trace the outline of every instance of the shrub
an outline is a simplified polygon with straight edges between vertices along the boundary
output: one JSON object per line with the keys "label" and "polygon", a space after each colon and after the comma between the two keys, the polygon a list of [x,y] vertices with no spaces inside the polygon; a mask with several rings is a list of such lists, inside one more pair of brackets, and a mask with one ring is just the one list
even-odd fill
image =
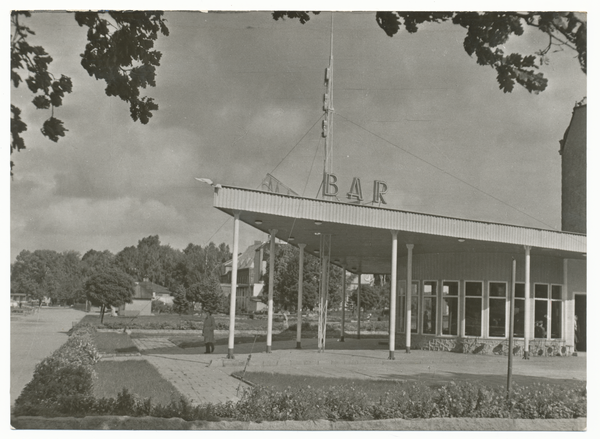
{"label": "shrub", "polygon": [[216,420],[223,418],[255,422],[281,420],[314,420],[318,419],[343,420],[402,418],[464,417],[549,419],[572,418],[586,416],[586,390],[584,385],[569,388],[548,385],[516,386],[509,399],[504,388],[480,386],[470,383],[450,384],[436,388],[431,388],[420,382],[403,383],[395,385],[391,381],[389,390],[375,400],[351,385],[341,385],[322,390],[309,387],[287,388],[279,392],[259,385],[245,391],[240,401],[213,405],[194,406],[184,397],[165,405],[153,405],[150,399],[141,400],[124,389],[116,398],[94,398],[85,394],[69,393],[55,398],[53,404],[20,403],[15,415],[63,416],[101,415],[171,417],[179,417],[185,420]]}
{"label": "shrub", "polygon": [[93,383],[94,373],[92,366],[99,360],[100,356],[94,343],[92,335],[95,329],[89,325],[81,325],[72,329],[72,333],[67,342],[49,356],[36,365],[32,379],[25,387],[15,402],[14,415],[32,415],[37,412],[49,414],[61,411],[60,405],[65,399],[84,398],[91,395]]}
{"label": "shrub", "polygon": [[169,314],[173,313],[173,306],[162,302],[163,301],[157,300],[153,300],[151,304],[151,312],[154,314]]}

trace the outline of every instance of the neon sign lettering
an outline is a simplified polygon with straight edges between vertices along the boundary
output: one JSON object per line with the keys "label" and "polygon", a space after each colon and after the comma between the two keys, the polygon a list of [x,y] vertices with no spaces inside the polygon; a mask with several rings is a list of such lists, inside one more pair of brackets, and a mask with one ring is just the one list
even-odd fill
{"label": "neon sign lettering", "polygon": [[[383,196],[388,192],[388,187],[386,181],[376,180],[373,183],[373,190],[372,203],[375,204],[388,204],[387,203]],[[323,194],[326,196],[335,196],[339,193],[338,179],[336,175],[331,173],[326,173],[324,177],[324,183]],[[363,195],[361,181],[359,177],[354,177],[349,190],[346,195],[349,200],[361,203],[364,199]]]}

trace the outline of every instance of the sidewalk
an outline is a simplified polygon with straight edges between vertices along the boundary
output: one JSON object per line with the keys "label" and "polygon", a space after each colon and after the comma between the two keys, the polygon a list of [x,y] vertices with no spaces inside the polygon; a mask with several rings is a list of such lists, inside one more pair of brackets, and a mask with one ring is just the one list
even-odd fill
{"label": "sidewalk", "polygon": [[[134,358],[147,360],[184,395],[195,404],[218,403],[238,400],[247,386],[229,374],[242,371],[251,353],[251,357],[247,372],[264,372],[337,378],[391,380],[418,380],[433,384],[443,384],[452,381],[480,382],[487,385],[506,385],[508,358],[503,356],[459,354],[454,353],[413,350],[410,354],[400,351],[395,351],[395,360],[389,360],[387,346],[379,343],[379,339],[363,339],[347,338],[344,343],[328,338],[325,352],[318,353],[316,339],[302,340],[302,350],[295,349],[295,340],[273,341],[272,353],[266,354],[264,342],[235,344],[235,359],[227,359],[227,344],[217,344],[214,354],[204,354],[204,347],[181,348],[166,338],[151,337],[132,339],[143,355]],[[524,385],[532,382],[565,384],[586,381],[586,361],[584,356],[574,357],[534,357],[529,360],[515,358],[513,362],[513,382]]]}

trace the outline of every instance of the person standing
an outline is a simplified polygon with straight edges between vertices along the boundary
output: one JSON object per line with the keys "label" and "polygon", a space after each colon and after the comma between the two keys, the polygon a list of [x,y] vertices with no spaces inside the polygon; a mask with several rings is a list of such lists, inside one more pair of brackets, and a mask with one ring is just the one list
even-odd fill
{"label": "person standing", "polygon": [[575,343],[574,349],[574,353],[577,353],[577,345],[579,341],[579,332],[578,321],[578,317],[576,314],[574,317],[574,345]]}
{"label": "person standing", "polygon": [[207,316],[205,319],[203,327],[203,334],[206,348],[205,353],[209,354],[210,353],[214,352],[214,331],[216,327],[215,321],[210,311],[207,311]]}

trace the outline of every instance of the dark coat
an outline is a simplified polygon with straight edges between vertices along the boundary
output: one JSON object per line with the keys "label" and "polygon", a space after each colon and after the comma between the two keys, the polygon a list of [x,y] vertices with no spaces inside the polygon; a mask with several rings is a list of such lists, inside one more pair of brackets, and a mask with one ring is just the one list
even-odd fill
{"label": "dark coat", "polygon": [[210,315],[205,319],[203,327],[203,334],[205,343],[213,343],[215,342],[214,337],[214,331],[216,327],[215,321],[212,315]]}

